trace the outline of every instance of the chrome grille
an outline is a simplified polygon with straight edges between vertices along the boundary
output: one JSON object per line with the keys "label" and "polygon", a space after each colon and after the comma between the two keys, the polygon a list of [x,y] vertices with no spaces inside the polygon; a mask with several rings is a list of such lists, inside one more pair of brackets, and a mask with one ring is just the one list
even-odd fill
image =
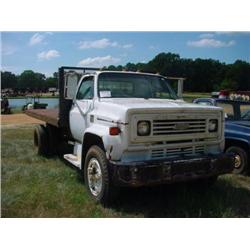
{"label": "chrome grille", "polygon": [[206,119],[184,119],[180,120],[153,120],[153,135],[166,135],[183,134],[204,133],[206,132]]}
{"label": "chrome grille", "polygon": [[179,147],[173,148],[155,149],[153,149],[151,155],[153,159],[160,158],[172,158],[197,155],[202,155],[205,153],[205,149],[204,145],[198,145],[196,146]]}

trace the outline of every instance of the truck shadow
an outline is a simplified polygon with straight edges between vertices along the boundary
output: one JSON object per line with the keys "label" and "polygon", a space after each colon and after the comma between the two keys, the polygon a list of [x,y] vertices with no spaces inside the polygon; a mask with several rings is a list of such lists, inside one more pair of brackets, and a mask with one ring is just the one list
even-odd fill
{"label": "truck shadow", "polygon": [[227,180],[219,179],[217,183],[208,189],[201,189],[185,184],[178,184],[144,188],[130,189],[125,189],[121,191],[121,193],[113,205],[112,208],[117,211],[123,213],[128,213],[131,217],[135,216],[148,217],[190,217],[194,218],[199,217],[250,217],[250,190],[240,187],[233,187]]}
{"label": "truck shadow", "polygon": [[[235,186],[235,176],[232,176],[232,182],[220,177],[217,182],[211,187],[206,189],[193,186],[189,184],[182,184],[184,183],[138,188],[125,188],[121,189],[120,194],[109,208],[126,216],[133,217],[164,218],[199,218],[244,217],[250,217],[250,189],[239,186]],[[77,170],[78,172],[77,178],[80,184],[84,185],[82,174]],[[71,164],[62,159],[63,162],[68,166],[76,170]],[[246,178],[244,177],[236,177],[239,178]]]}

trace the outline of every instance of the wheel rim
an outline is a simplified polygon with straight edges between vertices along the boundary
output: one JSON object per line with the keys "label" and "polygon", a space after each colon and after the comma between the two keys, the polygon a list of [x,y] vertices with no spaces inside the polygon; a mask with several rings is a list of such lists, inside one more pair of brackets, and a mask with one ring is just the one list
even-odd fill
{"label": "wheel rim", "polygon": [[89,188],[91,192],[94,196],[98,196],[100,193],[102,189],[102,173],[100,165],[97,159],[95,158],[91,158],[88,164],[87,171],[87,175]]}
{"label": "wheel rim", "polygon": [[235,153],[234,159],[235,157],[235,168],[240,168],[242,162],[241,159],[240,155],[236,154]]}

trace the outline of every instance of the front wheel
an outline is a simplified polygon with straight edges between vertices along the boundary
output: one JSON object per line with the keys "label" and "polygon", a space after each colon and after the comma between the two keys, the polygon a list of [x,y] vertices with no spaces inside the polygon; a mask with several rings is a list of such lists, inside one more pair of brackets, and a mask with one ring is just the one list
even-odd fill
{"label": "front wheel", "polygon": [[249,173],[248,159],[247,152],[242,148],[238,146],[230,146],[232,147],[228,147],[226,150],[227,153],[233,153],[234,155],[235,162],[234,163],[234,168],[233,173],[238,174],[245,174],[245,175]]}
{"label": "front wheel", "polygon": [[113,186],[108,169],[108,164],[105,153],[99,146],[92,146],[88,151],[85,159],[84,170],[84,178],[85,182],[88,192],[93,199],[100,203],[104,205],[107,205],[111,203],[117,193],[117,189]]}

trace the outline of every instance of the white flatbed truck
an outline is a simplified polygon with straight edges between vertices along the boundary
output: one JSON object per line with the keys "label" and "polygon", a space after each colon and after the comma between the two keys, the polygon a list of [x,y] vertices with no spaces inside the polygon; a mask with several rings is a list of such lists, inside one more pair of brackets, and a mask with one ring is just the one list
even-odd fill
{"label": "white flatbed truck", "polygon": [[169,85],[166,77],[156,74],[132,72],[104,71],[95,68],[61,67],[59,71],[59,109],[27,110],[26,114],[46,122],[46,125],[40,125],[34,129],[34,142],[38,153],[47,156],[61,153],[65,159],[79,169],[83,174],[88,192],[96,201],[106,204],[114,199],[120,186],[132,187],[188,181],[198,181],[208,184],[214,182],[219,175],[231,172],[233,168],[234,157],[223,153],[224,145],[224,116],[222,108],[203,106],[185,102],[176,95]]}

